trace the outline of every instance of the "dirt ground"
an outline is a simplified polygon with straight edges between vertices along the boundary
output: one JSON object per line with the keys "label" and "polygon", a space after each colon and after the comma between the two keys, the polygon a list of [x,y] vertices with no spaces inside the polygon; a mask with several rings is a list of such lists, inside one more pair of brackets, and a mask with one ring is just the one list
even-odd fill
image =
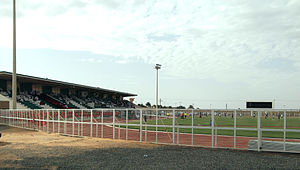
{"label": "dirt ground", "polygon": [[160,145],[140,143],[131,141],[117,140],[83,137],[84,138],[64,136],[56,134],[49,134],[45,132],[39,132],[27,130],[0,125],[0,129],[2,136],[0,139],[0,169],[300,169],[300,154],[270,153],[217,149],[210,149],[195,147],[187,147]]}

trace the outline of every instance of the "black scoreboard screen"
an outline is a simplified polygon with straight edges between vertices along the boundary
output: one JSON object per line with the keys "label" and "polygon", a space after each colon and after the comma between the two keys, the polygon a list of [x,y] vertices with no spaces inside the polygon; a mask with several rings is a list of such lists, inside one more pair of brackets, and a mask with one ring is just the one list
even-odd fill
{"label": "black scoreboard screen", "polygon": [[272,102],[246,102],[246,108],[272,108]]}

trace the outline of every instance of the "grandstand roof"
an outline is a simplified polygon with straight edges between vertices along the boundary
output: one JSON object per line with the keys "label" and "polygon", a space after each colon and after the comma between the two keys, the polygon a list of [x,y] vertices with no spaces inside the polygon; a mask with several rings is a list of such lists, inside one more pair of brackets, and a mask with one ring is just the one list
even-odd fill
{"label": "grandstand roof", "polygon": [[[34,83],[52,86],[54,86],[66,88],[75,88],[83,90],[94,91],[100,92],[103,93],[118,94],[124,96],[122,97],[134,96],[138,96],[135,94],[129,93],[112,90],[102,88],[83,85],[72,83],[55,80],[50,79],[31,76],[21,74],[17,74],[17,81],[20,81],[24,83]],[[12,72],[0,71],[0,79],[12,80]]]}

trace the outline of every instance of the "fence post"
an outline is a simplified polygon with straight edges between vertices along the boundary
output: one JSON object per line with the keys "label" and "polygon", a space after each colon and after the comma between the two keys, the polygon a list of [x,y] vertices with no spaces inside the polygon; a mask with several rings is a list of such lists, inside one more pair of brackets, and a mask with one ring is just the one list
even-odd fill
{"label": "fence post", "polygon": [[120,139],[120,134],[121,132],[120,127],[121,129],[120,124],[120,122],[118,122],[119,126],[118,127],[118,139]]}
{"label": "fence post", "polygon": [[19,111],[14,111],[14,121],[13,126],[17,127],[16,126],[17,122],[17,112]]}
{"label": "fence post", "polygon": [[47,133],[49,133],[49,110],[47,108]]}
{"label": "fence post", "polygon": [[66,122],[67,120],[67,110],[64,110],[65,114],[64,119],[64,133],[65,135],[67,131],[66,127],[67,129],[66,125],[67,126]]}
{"label": "fence post", "polygon": [[144,114],[145,120],[144,118],[145,122],[145,142],[147,142],[147,121],[146,123],[147,119],[147,110],[145,110],[145,116]]}
{"label": "fence post", "polygon": [[142,120],[143,123],[144,121],[145,127],[144,125],[144,130],[145,134],[144,132],[145,137],[144,135],[144,141],[147,142],[147,121],[146,123],[147,119],[147,116],[146,118],[147,114],[147,110],[143,110],[142,112],[144,112]]}
{"label": "fence post", "polygon": [[72,136],[74,136],[74,127],[75,117],[74,108],[72,111]]}
{"label": "fence post", "polygon": [[180,136],[179,131],[179,127],[177,127],[177,144],[179,144],[179,134]]}
{"label": "fence post", "polygon": [[126,109],[126,140],[128,140],[128,109]]}
{"label": "fence post", "polygon": [[211,110],[211,122],[212,136],[211,134],[212,140],[211,138],[212,142],[211,140],[212,148],[214,148],[214,110]]}
{"label": "fence post", "polygon": [[115,109],[113,109],[113,139],[115,139]]}
{"label": "fence post", "polygon": [[91,111],[91,117],[90,120],[91,118],[90,124],[91,122],[90,133],[90,137],[92,137],[93,127],[93,110],[89,110]]}
{"label": "fence post", "polygon": [[9,126],[10,125],[9,120],[10,122],[9,116],[10,118],[9,113],[11,111],[7,110],[6,113],[6,124],[7,122]]}
{"label": "fence post", "polygon": [[15,111],[13,111],[12,120],[13,118],[12,125],[13,127],[15,124]]}
{"label": "fence post", "polygon": [[78,115],[77,122],[77,131],[78,131],[77,135],[80,136],[80,111],[78,111],[77,114]]}
{"label": "fence post", "polygon": [[[31,114],[31,119],[30,117],[31,123],[31,129],[34,129],[35,131],[35,128],[33,118],[33,113],[34,111],[32,109]],[[14,112],[15,114],[15,111]],[[14,120],[15,122],[15,119]]]}
{"label": "fence post", "polygon": [[41,110],[39,110],[39,129],[38,130],[42,129],[41,128]]}
{"label": "fence post", "polygon": [[[11,112],[9,109],[8,113],[8,117],[7,115],[8,119],[8,125],[10,126],[12,124],[10,122],[12,121],[10,120],[11,118],[10,114],[11,116],[10,112]],[[28,123],[27,122],[27,124],[28,124]]]}
{"label": "fence post", "polygon": [[97,112],[96,116],[98,116],[95,120],[96,124],[96,136],[98,139],[99,136],[98,134],[99,132],[98,133],[99,123],[97,119],[98,117],[99,119],[99,112]]}
{"label": "fence post", "polygon": [[55,119],[54,121],[55,117],[55,113],[56,112],[52,111],[52,115],[53,127],[53,133],[55,133]]}
{"label": "fence post", "polygon": [[12,126],[15,126],[15,113],[16,111],[14,109],[13,113],[13,117],[12,115],[13,119]]}
{"label": "fence post", "polygon": [[15,121],[14,122],[14,126],[17,127],[18,119],[18,112],[20,111],[15,111],[15,117],[14,115]]}
{"label": "fence post", "polygon": [[[19,111],[18,114],[18,127],[22,127],[21,124],[22,126],[21,122],[22,124],[22,117],[20,116],[22,116],[21,112],[23,111]],[[1,124],[1,119],[0,122]]]}
{"label": "fence post", "polygon": [[[236,148],[236,118],[237,114],[236,110],[234,110],[234,148]],[[252,112],[252,111],[251,110],[251,112]],[[251,115],[252,115],[252,114],[251,113]]]}
{"label": "fence post", "polygon": [[18,116],[18,127],[22,127],[20,126],[21,118],[21,111],[19,111]]}
{"label": "fence post", "polygon": [[12,114],[11,117],[11,126],[14,126],[14,111],[15,113],[14,109],[11,114]]}
{"label": "fence post", "polygon": [[172,135],[173,137],[173,141],[172,141],[174,145],[175,143],[175,111],[173,108],[173,122],[172,127],[173,125],[173,131]]}
{"label": "fence post", "polygon": [[23,127],[26,128],[26,111],[24,111],[23,118],[24,118],[23,121]]}
{"label": "fence post", "polygon": [[140,110],[140,142],[142,142],[142,110]]}
{"label": "fence post", "polygon": [[14,111],[13,114],[13,124],[12,124],[15,128],[16,120],[16,111]]}
{"label": "fence post", "polygon": [[104,128],[103,122],[103,118],[104,118],[103,114],[103,110],[102,108],[101,121],[101,126],[102,124],[101,131],[101,138],[103,138],[103,126]]}
{"label": "fence post", "polygon": [[[29,112],[31,111],[27,111],[26,114],[26,128],[29,128]],[[11,118],[10,113],[11,115],[11,111],[9,109],[8,113],[9,117],[8,120],[12,119]]]}
{"label": "fence post", "polygon": [[193,146],[194,141],[193,143],[194,139],[194,109],[192,109],[192,141],[191,142]]}
{"label": "fence post", "polygon": [[84,122],[83,117],[83,110],[81,110],[81,136],[83,136],[83,120]]}
{"label": "fence post", "polygon": [[286,151],[286,110],[284,110],[284,151]]}
{"label": "fence post", "polygon": [[15,126],[18,127],[19,125],[19,115],[20,111],[17,111],[16,117],[16,121]]}
{"label": "fence post", "polygon": [[58,113],[58,135],[60,132],[60,111],[58,110],[57,109]]}
{"label": "fence post", "polygon": [[17,111],[16,121],[17,119],[16,124],[16,126],[19,127],[19,123],[20,119],[19,120],[20,111]]}
{"label": "fence post", "polygon": [[158,126],[157,128],[158,124],[158,110],[156,107],[156,131],[155,129],[156,135],[156,145],[158,142]]}
{"label": "fence post", "polygon": [[6,122],[7,120],[9,127],[10,125],[10,110],[8,110],[6,114]]}
{"label": "fence post", "polygon": [[10,114],[10,118],[9,116],[10,122],[10,126],[13,126],[14,118],[13,120],[14,115],[14,111],[11,111]]}
{"label": "fence post", "polygon": [[262,134],[261,129],[261,113],[262,112],[258,111],[258,116],[257,120],[258,118],[257,122],[258,120],[257,124],[258,136],[257,148],[259,152],[261,150],[262,142],[262,138],[261,140],[262,135],[261,132]]}
{"label": "fence post", "polygon": [[43,131],[47,131],[44,129],[48,128],[46,126],[46,119],[45,121],[46,118],[44,117],[47,117],[47,110],[43,110]]}

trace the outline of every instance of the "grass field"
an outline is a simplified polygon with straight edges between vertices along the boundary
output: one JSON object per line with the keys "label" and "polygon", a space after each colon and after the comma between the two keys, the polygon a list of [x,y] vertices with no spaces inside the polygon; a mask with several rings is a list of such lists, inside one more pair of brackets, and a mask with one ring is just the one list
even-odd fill
{"label": "grass field", "polygon": [[[266,119],[262,117],[261,120],[261,127],[269,129],[283,129],[284,124],[284,120],[275,118],[273,119],[269,117]],[[257,127],[257,117],[249,117],[243,116],[245,117],[237,117],[237,127],[242,128],[253,128]],[[216,116],[215,119],[215,126],[220,127],[234,127],[234,119],[230,117],[223,117],[225,116],[220,117]],[[205,116],[201,118],[199,117],[194,117],[194,126],[205,126],[209,127],[210,123],[211,117],[205,117]],[[300,118],[296,118],[287,118],[287,129],[300,129]],[[186,119],[176,118],[176,125],[191,126],[192,124],[192,117],[187,117]],[[262,133],[263,137],[276,138],[283,138],[283,132],[269,132],[263,131]],[[239,130],[237,132],[237,136],[257,137],[257,131]],[[231,130],[223,130],[219,129],[217,132],[218,135],[224,135],[233,136],[235,131]],[[300,133],[294,132],[286,132],[286,137],[292,139],[300,139]],[[159,125],[172,125],[174,119],[170,118],[169,119],[160,119],[158,122]],[[211,129],[200,129],[194,128],[194,134],[211,134]],[[179,128],[180,133],[192,133],[192,128]],[[158,128],[159,131],[165,131],[172,132],[172,128]],[[147,120],[147,124],[155,125],[156,120]],[[129,126],[129,128],[139,129],[139,126]],[[132,121],[131,124],[139,124],[139,121]],[[148,127],[147,130],[155,130],[155,127]]]}

